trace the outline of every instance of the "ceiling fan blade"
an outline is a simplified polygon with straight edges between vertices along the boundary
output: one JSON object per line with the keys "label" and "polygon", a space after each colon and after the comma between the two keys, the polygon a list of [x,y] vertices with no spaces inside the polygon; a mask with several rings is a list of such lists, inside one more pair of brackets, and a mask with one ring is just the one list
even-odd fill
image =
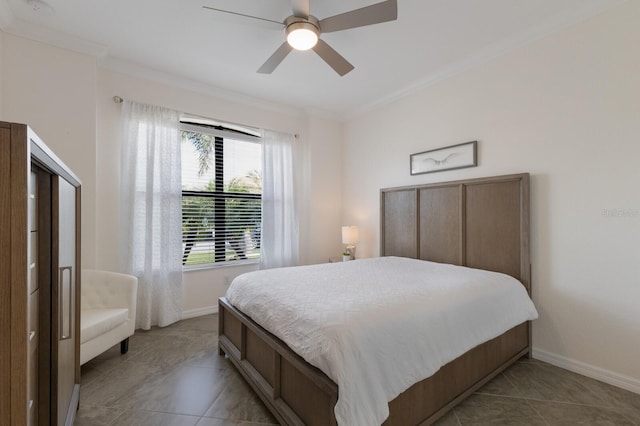
{"label": "ceiling fan blade", "polygon": [[354,66],[348,62],[348,61],[321,39],[319,39],[317,44],[312,49],[330,66],[341,76],[343,76],[349,72],[354,69]]}
{"label": "ceiling fan blade", "polygon": [[375,4],[320,20],[319,24],[322,33],[326,33],[338,31],[370,25],[385,22],[392,21],[397,19],[397,0],[388,0]]}
{"label": "ceiling fan blade", "polygon": [[268,19],[254,16],[225,10],[211,7],[207,6],[201,6],[205,9],[211,10],[216,12],[220,12],[231,15],[239,17],[248,18],[261,21],[263,23],[270,26],[270,27],[279,29],[283,29],[284,25],[283,22]]}
{"label": "ceiling fan blade", "polygon": [[259,68],[257,72],[263,74],[268,74],[272,73],[275,69],[293,49],[289,44],[285,41],[263,65]]}
{"label": "ceiling fan blade", "polygon": [[291,0],[292,7],[293,13],[296,17],[307,18],[310,13],[309,0]]}

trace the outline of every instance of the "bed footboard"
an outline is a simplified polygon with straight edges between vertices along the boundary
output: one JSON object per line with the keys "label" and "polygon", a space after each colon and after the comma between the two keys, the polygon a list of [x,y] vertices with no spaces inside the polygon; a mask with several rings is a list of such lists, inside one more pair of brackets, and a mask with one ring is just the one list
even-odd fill
{"label": "bed footboard", "polygon": [[280,339],[258,326],[248,317],[229,304],[226,298],[219,298],[219,349],[221,354],[225,353],[282,425],[336,425],[334,410],[338,395],[338,386],[320,370],[310,365],[285,345]]}
{"label": "bed footboard", "polygon": [[[219,298],[219,354],[226,354],[282,425],[336,425],[334,409],[338,396],[338,386],[320,370],[310,365],[275,336],[265,330],[233,306],[224,298]],[[390,415],[383,425],[395,425],[402,426],[419,424],[430,425],[461,401],[520,358],[527,355],[530,350],[529,342],[530,322],[525,322],[497,337],[480,345],[444,366],[434,375],[416,384],[389,403]]]}

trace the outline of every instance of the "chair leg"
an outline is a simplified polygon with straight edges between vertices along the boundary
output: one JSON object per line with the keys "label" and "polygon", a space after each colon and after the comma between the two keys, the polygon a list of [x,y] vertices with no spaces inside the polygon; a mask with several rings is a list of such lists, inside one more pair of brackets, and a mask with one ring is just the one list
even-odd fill
{"label": "chair leg", "polygon": [[128,351],[129,342],[129,338],[126,338],[126,339],[120,342],[120,346],[121,354],[126,354]]}

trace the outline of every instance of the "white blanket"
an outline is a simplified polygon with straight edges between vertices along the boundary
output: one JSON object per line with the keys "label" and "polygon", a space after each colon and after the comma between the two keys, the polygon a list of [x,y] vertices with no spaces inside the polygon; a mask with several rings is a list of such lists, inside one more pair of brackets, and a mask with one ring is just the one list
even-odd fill
{"label": "white blanket", "polygon": [[330,377],[339,386],[339,398],[334,410],[339,425],[379,425],[389,416],[388,403],[415,383],[432,375],[441,367],[477,345],[496,337],[522,322],[535,319],[539,315],[521,283],[506,275],[481,270],[397,257],[386,257],[327,264],[266,270],[243,274],[234,280],[226,295],[230,303],[285,342],[290,348]]}

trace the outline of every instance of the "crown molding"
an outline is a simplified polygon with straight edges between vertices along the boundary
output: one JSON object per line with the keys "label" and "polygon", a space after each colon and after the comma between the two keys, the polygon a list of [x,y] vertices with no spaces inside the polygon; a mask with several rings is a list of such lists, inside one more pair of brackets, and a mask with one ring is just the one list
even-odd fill
{"label": "crown molding", "polygon": [[322,119],[331,120],[343,123],[344,121],[344,115],[340,114],[336,112],[325,110],[313,107],[304,107],[303,109],[308,117],[312,117]]}
{"label": "crown molding", "polygon": [[135,77],[153,81],[161,84],[215,97],[220,99],[274,112],[298,118],[306,117],[308,113],[303,107],[299,107],[276,103],[218,87],[205,83],[150,68],[146,66],[122,59],[106,56],[98,60],[98,66],[103,69]]}
{"label": "crown molding", "polygon": [[490,45],[474,54],[428,75],[408,86],[344,114],[344,121],[350,121],[368,113],[383,107],[420,91],[430,86],[465,72],[473,68],[505,55],[517,49],[533,43],[550,35],[561,31],[585,21],[608,10],[627,2],[629,0],[602,0],[594,4],[590,4],[562,15],[557,16],[530,30],[522,32],[511,37]]}
{"label": "crown molding", "polygon": [[92,42],[67,34],[29,23],[15,17],[8,2],[4,0],[0,0],[0,30],[10,34],[95,57],[99,67],[140,78],[147,79],[170,86],[208,95],[249,106],[279,113],[298,118],[310,116],[341,121],[341,116],[331,112],[300,105],[287,105],[261,99],[176,75],[160,71],[135,63],[110,56],[108,46]]}
{"label": "crown molding", "polygon": [[17,36],[40,42],[57,47],[98,58],[104,57],[108,55],[108,47],[104,45],[92,42],[61,32],[37,25],[32,24],[17,18],[13,18],[11,24],[6,27],[5,32]]}
{"label": "crown molding", "polygon": [[549,20],[537,27],[496,43],[490,45],[474,54],[426,76],[403,88],[349,111],[336,112],[323,110],[303,105],[283,104],[254,97],[183,77],[159,71],[128,61],[109,56],[109,50],[107,46],[81,39],[71,35],[32,24],[15,17],[7,0],[0,0],[0,31],[95,57],[100,67],[125,74],[147,79],[171,86],[209,95],[250,106],[276,112],[295,117],[315,117],[345,122],[352,120],[411,95],[439,82],[460,74],[543,38],[577,24],[605,11],[623,4],[629,0],[600,0]]}
{"label": "crown molding", "polygon": [[295,105],[275,102],[220,87],[174,74],[160,71],[138,63],[123,59],[105,55],[98,60],[98,66],[103,69],[139,78],[201,94],[207,95],[232,102],[297,118],[313,117],[343,122],[343,116],[333,112],[303,105]]}

